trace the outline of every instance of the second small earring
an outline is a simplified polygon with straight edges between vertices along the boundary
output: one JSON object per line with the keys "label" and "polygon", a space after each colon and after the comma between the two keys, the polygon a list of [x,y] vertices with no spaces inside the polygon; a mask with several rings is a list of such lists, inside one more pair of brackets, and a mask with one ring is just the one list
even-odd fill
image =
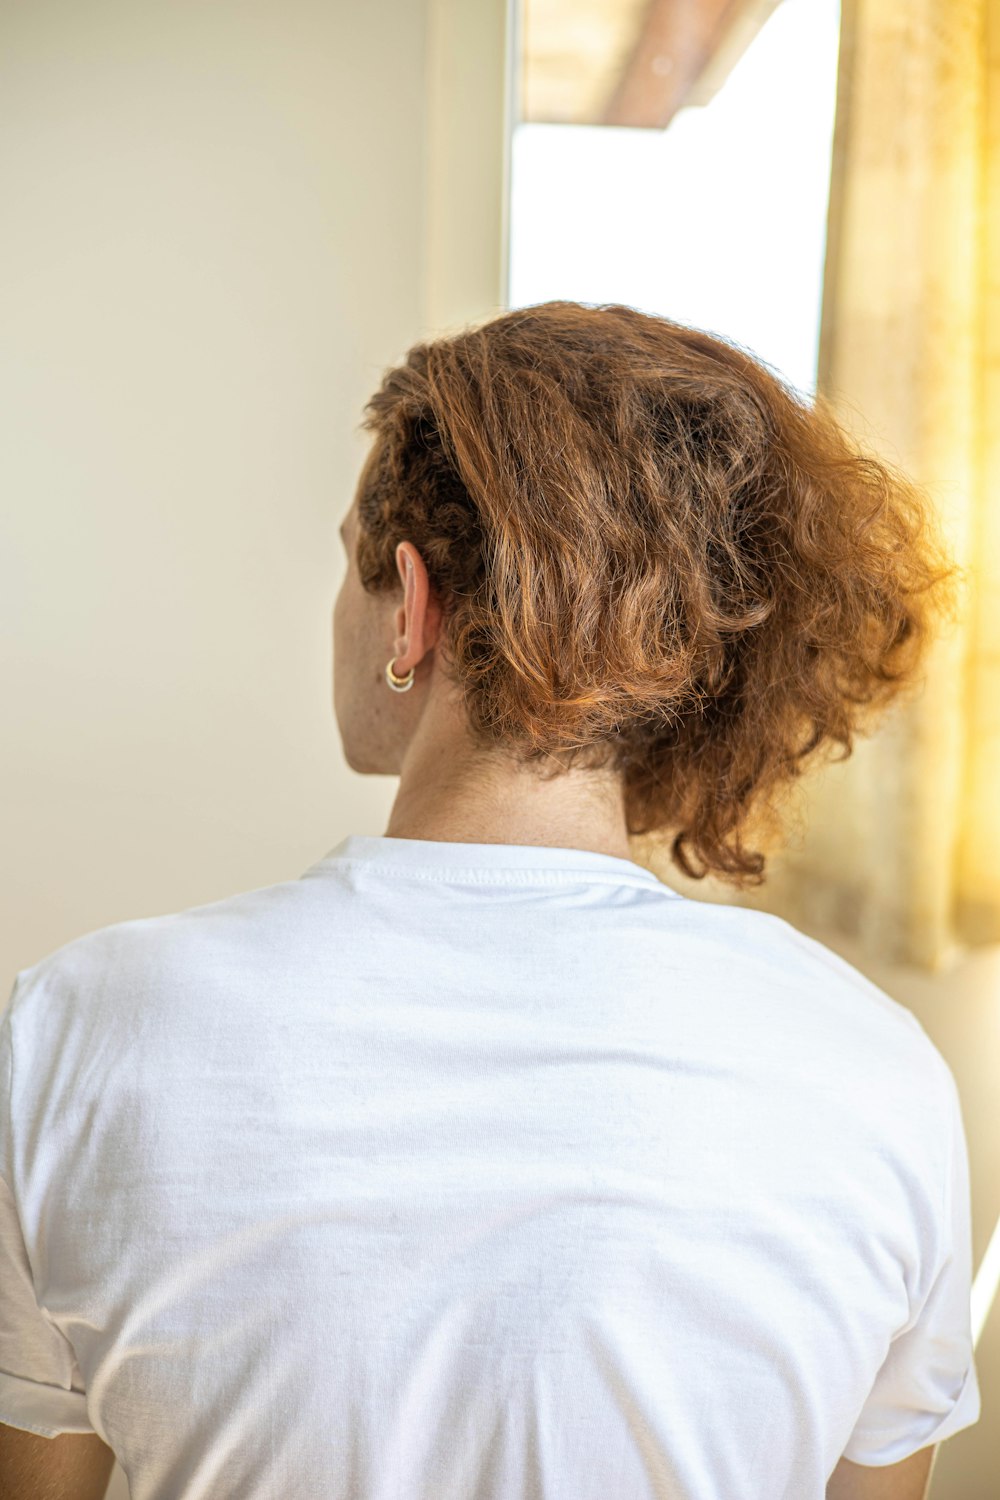
{"label": "second small earring", "polygon": [[392,671],[396,658],[394,657],[387,664],[385,670],[386,681],[392,690],[403,693],[413,686],[415,667],[411,667],[405,677],[399,677]]}

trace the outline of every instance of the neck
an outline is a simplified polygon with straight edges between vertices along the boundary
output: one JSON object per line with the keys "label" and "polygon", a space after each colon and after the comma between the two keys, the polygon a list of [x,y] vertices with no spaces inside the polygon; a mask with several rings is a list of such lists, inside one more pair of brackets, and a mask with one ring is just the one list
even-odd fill
{"label": "neck", "polygon": [[515,767],[486,755],[449,757],[440,748],[405,760],[385,836],[474,843],[501,843],[586,849],[631,860],[620,779],[616,773],[574,769],[543,781],[536,769]]}

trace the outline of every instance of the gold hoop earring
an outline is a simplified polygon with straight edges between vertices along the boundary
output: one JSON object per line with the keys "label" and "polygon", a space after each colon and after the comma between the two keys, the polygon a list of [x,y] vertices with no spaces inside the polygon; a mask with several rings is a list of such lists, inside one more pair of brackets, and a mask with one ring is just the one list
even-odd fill
{"label": "gold hoop earring", "polygon": [[396,658],[394,657],[386,664],[385,673],[387,684],[396,692],[404,692],[412,688],[415,672],[415,667],[411,667],[405,677],[397,677],[392,669]]}

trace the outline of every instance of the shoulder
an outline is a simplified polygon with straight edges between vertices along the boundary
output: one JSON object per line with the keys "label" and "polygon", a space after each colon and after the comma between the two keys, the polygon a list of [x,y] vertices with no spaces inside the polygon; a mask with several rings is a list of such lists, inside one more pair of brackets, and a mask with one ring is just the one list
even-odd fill
{"label": "shoulder", "polygon": [[143,1007],[158,990],[185,974],[202,971],[207,977],[230,964],[240,948],[266,940],[274,920],[280,921],[282,911],[291,908],[302,883],[292,880],[238,893],[168,913],[117,921],[74,937],[16,972],[2,1017],[21,1030],[52,1024],[54,1038],[82,1012],[91,1019],[110,1003],[119,1017]]}
{"label": "shoulder", "polygon": [[704,903],[692,924],[704,930],[706,953],[717,951],[716,962],[724,983],[746,988],[746,1004],[787,1041],[789,1052],[796,1043],[803,1057],[831,1067],[850,1067],[855,1081],[881,1082],[890,1093],[926,1097],[930,1106],[944,1106],[956,1087],[948,1064],[912,1011],[831,947],[776,915],[753,907]]}
{"label": "shoulder", "polygon": [[925,1067],[942,1087],[954,1082],[948,1064],[915,1015],[907,1006],[894,998],[853,964],[821,941],[805,933],[783,919],[768,914],[770,922],[777,927],[786,946],[800,956],[801,962],[825,980],[831,992],[846,997],[864,1013],[877,1019],[885,1034],[893,1039],[908,1059]]}

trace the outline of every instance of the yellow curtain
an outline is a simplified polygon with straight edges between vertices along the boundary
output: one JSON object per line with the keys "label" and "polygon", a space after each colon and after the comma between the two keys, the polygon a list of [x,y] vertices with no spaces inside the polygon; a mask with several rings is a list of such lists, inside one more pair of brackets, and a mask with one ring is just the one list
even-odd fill
{"label": "yellow curtain", "polygon": [[[961,946],[1000,941],[1000,215],[1000,0],[844,0],[818,381],[855,437],[918,479],[932,495],[953,557],[967,570],[961,621],[940,635],[927,664],[924,690],[914,702],[892,711],[872,737],[857,740],[850,760],[816,767],[805,776],[791,803],[791,841],[770,859],[767,885],[736,897],[736,903],[770,910],[799,926],[837,930],[857,939],[868,957],[938,971]],[[733,891],[700,883],[707,899],[733,899]],[[672,867],[661,872],[675,886],[698,896],[698,885],[675,881]]]}

